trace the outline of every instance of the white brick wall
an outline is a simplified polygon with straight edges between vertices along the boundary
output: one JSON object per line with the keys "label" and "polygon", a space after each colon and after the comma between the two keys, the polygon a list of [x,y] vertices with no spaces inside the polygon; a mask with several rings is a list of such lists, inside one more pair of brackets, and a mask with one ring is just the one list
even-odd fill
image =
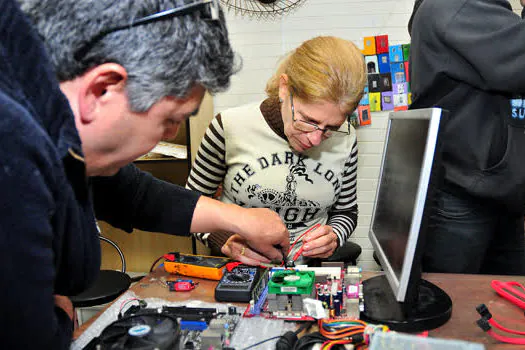
{"label": "white brick wall", "polygon": [[[214,98],[214,108],[216,113],[221,110],[265,98],[264,89],[267,80],[277,67],[277,61],[290,50],[296,47],[303,41],[319,35],[333,35],[351,40],[362,49],[363,37],[384,34],[388,34],[390,43],[395,45],[410,42],[407,26],[413,6],[414,0],[306,0],[296,10],[280,19],[263,20],[235,15],[233,11],[227,13],[227,21],[231,40],[235,49],[243,59],[243,70],[233,78],[232,85],[228,92],[219,95]],[[364,269],[378,269],[373,259],[371,245],[368,239],[368,229],[370,224],[372,207],[374,202],[385,130],[387,112],[372,113],[372,126],[358,128],[359,156],[358,185],[359,219],[356,231],[351,238],[364,249],[359,262]],[[513,7],[518,14],[522,10],[519,0],[511,0]]]}

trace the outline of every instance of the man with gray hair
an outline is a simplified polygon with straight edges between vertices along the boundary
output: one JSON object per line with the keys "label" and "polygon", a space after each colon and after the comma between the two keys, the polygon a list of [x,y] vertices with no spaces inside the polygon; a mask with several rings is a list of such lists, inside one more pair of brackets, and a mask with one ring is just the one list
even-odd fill
{"label": "man with gray hair", "polygon": [[47,56],[42,42],[13,0],[0,0],[0,174],[0,264],[2,268],[0,297],[4,306],[0,320],[0,338],[5,349],[67,349],[71,340],[73,309],[67,295],[74,295],[86,289],[95,278],[100,266],[100,245],[95,224],[95,216],[130,232],[133,228],[186,236],[191,232],[226,231],[240,234],[269,260],[282,258],[281,249],[288,249],[288,232],[276,213],[266,209],[248,209],[221,203],[176,186],[160,181],[128,164],[151,149],[162,139],[171,139],[185,119],[196,113],[206,90],[213,92],[224,90],[236,69],[222,13],[216,0],[98,0],[94,1],[60,0],[20,1],[22,8],[31,18],[52,57]]}

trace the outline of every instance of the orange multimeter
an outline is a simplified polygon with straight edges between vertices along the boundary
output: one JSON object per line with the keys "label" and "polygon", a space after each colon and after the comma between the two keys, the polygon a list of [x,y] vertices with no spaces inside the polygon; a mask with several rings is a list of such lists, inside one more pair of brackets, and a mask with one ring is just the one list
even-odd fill
{"label": "orange multimeter", "polygon": [[164,268],[168,273],[214,280],[220,280],[224,273],[225,265],[232,260],[228,259],[230,258],[222,257],[174,253],[169,253],[164,255]]}

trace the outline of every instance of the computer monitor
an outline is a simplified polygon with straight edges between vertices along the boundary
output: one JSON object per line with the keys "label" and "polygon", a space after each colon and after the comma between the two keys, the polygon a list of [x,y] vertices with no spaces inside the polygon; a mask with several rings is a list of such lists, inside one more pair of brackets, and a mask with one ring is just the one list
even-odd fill
{"label": "computer monitor", "polygon": [[441,182],[444,174],[441,165],[439,132],[444,122],[444,112],[437,108],[392,112],[389,116],[379,178],[369,234],[370,240],[385,273],[381,276],[364,281],[364,310],[361,317],[369,322],[386,324],[392,329],[402,331],[421,331],[435,328],[445,323],[451,317],[452,303],[447,294],[436,286],[421,278],[421,260],[427,231],[437,184]]}

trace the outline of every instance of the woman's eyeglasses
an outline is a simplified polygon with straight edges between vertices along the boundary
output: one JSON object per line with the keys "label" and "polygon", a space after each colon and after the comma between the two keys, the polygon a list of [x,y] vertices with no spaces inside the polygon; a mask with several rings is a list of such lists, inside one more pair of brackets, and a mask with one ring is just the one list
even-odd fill
{"label": "woman's eyeglasses", "polygon": [[350,124],[347,120],[348,130],[346,131],[340,131],[338,127],[331,127],[321,128],[318,124],[300,119],[295,119],[295,111],[293,101],[293,96],[291,92],[290,95],[291,107],[293,124],[296,129],[303,132],[308,133],[313,132],[318,130],[321,131],[324,137],[328,138],[336,134],[341,135],[350,135]]}
{"label": "woman's eyeglasses", "polygon": [[79,61],[90,51],[94,44],[95,44],[105,36],[111,33],[150,23],[157,21],[184,15],[194,12],[198,10],[202,10],[203,16],[205,18],[213,20],[219,20],[219,0],[198,0],[191,3],[178,7],[160,12],[135,20],[131,23],[110,28],[102,31],[88,40],[74,52],[74,56],[75,60]]}

